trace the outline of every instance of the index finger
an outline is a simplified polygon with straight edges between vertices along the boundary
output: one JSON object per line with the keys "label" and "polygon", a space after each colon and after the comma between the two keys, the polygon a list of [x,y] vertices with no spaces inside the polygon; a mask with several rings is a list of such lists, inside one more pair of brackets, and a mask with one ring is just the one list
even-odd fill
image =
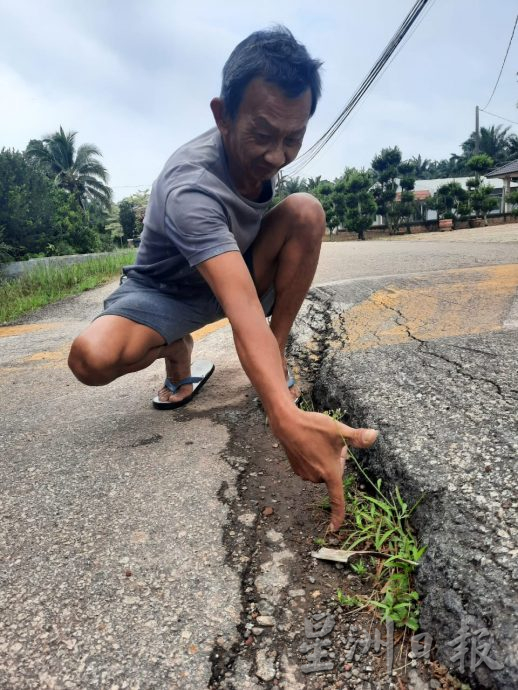
{"label": "index finger", "polygon": [[345,514],[345,501],[343,483],[343,473],[345,461],[343,452],[340,457],[340,463],[333,471],[330,477],[326,480],[326,484],[330,501],[331,513],[331,519],[329,527],[330,531],[335,531],[339,529],[344,520]]}

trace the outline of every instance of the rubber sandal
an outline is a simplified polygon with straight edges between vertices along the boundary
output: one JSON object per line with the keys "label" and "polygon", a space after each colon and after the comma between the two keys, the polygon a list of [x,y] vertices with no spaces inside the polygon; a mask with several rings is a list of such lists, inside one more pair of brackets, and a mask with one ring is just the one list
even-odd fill
{"label": "rubber sandal", "polygon": [[181,400],[176,402],[168,401],[160,401],[159,396],[155,396],[152,401],[154,408],[161,410],[169,410],[181,407],[189,403],[200,390],[210,377],[214,371],[215,367],[213,363],[207,360],[198,360],[193,363],[191,369],[191,376],[183,379],[175,384],[168,378],[165,379],[164,385],[174,394],[184,385],[193,384],[193,388],[192,393]]}

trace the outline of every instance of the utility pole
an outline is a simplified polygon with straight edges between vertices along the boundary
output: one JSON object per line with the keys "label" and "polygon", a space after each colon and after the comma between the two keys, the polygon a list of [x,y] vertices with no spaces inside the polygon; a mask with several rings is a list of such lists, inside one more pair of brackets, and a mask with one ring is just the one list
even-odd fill
{"label": "utility pole", "polygon": [[479,153],[480,132],[479,123],[479,107],[477,104],[476,108],[475,117],[475,154]]}

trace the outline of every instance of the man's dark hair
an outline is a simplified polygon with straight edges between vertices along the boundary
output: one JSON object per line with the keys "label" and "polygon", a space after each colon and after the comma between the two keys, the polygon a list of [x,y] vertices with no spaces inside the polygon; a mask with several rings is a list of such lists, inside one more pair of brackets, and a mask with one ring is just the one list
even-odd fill
{"label": "man's dark hair", "polygon": [[236,116],[246,87],[255,78],[259,77],[278,86],[289,98],[294,98],[302,94],[309,87],[311,91],[312,99],[310,115],[314,113],[321,94],[321,81],[319,72],[322,62],[311,58],[305,46],[297,42],[291,32],[285,26],[277,26],[273,28],[253,33],[236,46],[224,66],[223,73],[221,96],[224,102],[227,115],[233,120]]}

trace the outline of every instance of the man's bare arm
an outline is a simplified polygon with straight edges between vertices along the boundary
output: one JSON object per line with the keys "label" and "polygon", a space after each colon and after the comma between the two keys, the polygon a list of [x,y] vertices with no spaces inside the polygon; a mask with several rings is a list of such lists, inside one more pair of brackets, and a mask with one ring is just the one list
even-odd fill
{"label": "man's bare arm", "polygon": [[285,381],[281,356],[278,345],[267,323],[251,277],[243,258],[239,252],[227,252],[198,265],[198,269],[215,294],[231,324],[237,352],[243,368],[254,386],[273,425],[277,417],[289,414],[294,406]]}
{"label": "man's bare arm", "polygon": [[345,510],[342,480],[346,451],[345,441],[357,447],[368,447],[374,443],[377,433],[372,430],[353,429],[322,414],[302,412],[294,405],[285,380],[281,356],[277,342],[267,323],[250,274],[240,252],[228,252],[198,264],[198,269],[213,291],[219,301],[231,324],[238,356],[245,372],[257,391],[270,421],[272,431],[281,442],[295,473],[309,481],[326,483],[330,498],[332,511],[331,528],[337,530],[343,520]]}

